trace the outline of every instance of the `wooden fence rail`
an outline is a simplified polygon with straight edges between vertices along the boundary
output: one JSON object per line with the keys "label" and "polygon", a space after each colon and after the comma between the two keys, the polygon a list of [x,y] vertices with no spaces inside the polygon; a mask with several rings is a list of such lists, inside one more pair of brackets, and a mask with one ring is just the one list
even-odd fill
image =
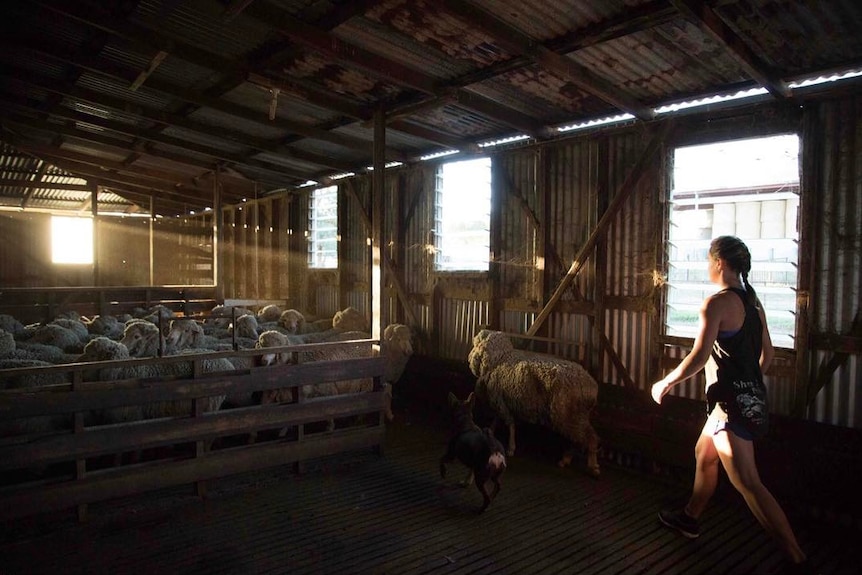
{"label": "wooden fence rail", "polygon": [[[371,339],[348,342],[172,356],[140,360],[81,363],[39,368],[0,370],[0,380],[24,374],[64,372],[70,383],[0,391],[0,422],[4,428],[14,421],[25,422],[34,418],[61,417],[69,422],[59,430],[33,430],[0,437],[0,520],[74,508],[83,519],[87,504],[172,486],[192,484],[204,495],[205,480],[367,447],[381,450],[385,428],[384,414],[389,397],[382,387],[385,359],[370,357]],[[172,379],[129,379],[114,381],[84,381],[84,375],[98,369],[138,363],[199,362],[212,358],[344,346],[368,345],[369,356],[340,361],[323,361],[270,366],[256,366],[230,372],[204,373],[194,368],[192,376]],[[185,415],[101,425],[91,415],[107,410],[167,401],[186,401],[189,409]],[[292,388],[293,402],[221,409],[206,413],[204,406],[208,397],[244,394]],[[374,382],[371,392],[307,399],[298,391],[305,385],[366,378]],[[339,422],[331,430],[327,422]]]}

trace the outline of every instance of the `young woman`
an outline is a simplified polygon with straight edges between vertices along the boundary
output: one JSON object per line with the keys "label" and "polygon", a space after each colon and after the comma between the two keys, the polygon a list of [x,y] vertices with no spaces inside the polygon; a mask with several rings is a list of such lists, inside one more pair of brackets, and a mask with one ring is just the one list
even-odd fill
{"label": "young woman", "polygon": [[756,467],[753,440],[765,434],[768,422],[768,412],[762,374],[767,370],[775,354],[762,307],[748,280],[751,264],[751,255],[746,245],[737,237],[721,236],[711,242],[709,253],[709,279],[721,289],[705,300],[700,309],[700,325],[692,350],[667,376],[652,385],[651,395],[658,404],[673,386],[695,375],[705,367],[708,418],[695,447],[696,467],[692,494],[684,508],[659,512],[661,522],[690,538],[699,537],[699,519],[716,488],[719,474],[719,463],[723,465],[732,484],[741,494],[757,520],[786,553],[794,571],[805,572],[808,567],[806,556],[799,546],[784,511],[761,481]]}

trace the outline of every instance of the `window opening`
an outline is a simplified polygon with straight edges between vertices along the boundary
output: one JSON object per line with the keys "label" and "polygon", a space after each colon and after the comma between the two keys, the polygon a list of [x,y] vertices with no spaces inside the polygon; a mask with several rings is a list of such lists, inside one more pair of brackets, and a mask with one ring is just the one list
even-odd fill
{"label": "window opening", "polygon": [[798,251],[799,163],[799,140],[795,134],[731,141],[678,148],[674,150],[668,252],[669,260],[665,334],[674,336],[695,337],[698,325],[698,312],[704,298],[715,292],[715,286],[709,282],[707,269],[708,251],[711,238],[723,235],[735,235],[746,243],[752,253],[752,268],[749,279],[764,307],[774,346],[792,348],[794,344]]}
{"label": "window opening", "polygon": [[435,268],[439,271],[487,271],[489,267],[491,189],[491,158],[480,159],[446,163],[441,165],[437,172],[436,183],[435,214]]}
{"label": "window opening", "polygon": [[51,228],[52,262],[56,264],[93,264],[94,260],[93,253],[93,219],[82,217],[51,216]]}
{"label": "window opening", "polygon": [[308,264],[310,268],[323,269],[335,269],[338,265],[337,243],[338,239],[338,186],[330,186],[312,191],[309,210],[308,241]]}

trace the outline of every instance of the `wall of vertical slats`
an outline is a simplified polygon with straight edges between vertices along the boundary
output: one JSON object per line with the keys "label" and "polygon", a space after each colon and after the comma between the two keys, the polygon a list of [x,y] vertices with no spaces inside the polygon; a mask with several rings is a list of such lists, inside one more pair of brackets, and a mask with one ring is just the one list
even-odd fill
{"label": "wall of vertical slats", "polygon": [[[812,144],[803,147],[803,152],[812,156],[805,163],[814,167],[804,180],[809,187],[802,194],[809,194],[816,200],[802,204],[809,208],[802,211],[803,225],[808,236],[805,245],[812,251],[809,278],[811,295],[809,301],[808,320],[811,334],[851,334],[862,321],[862,205],[862,98],[851,97],[840,100],[820,102],[806,108],[806,140]],[[839,364],[823,389],[817,394],[810,416],[820,421],[851,427],[862,426],[862,358],[859,354],[842,356],[831,350],[821,350],[813,355],[810,368],[812,377],[817,377],[822,369],[834,360]],[[856,330],[857,339],[862,334]]]}

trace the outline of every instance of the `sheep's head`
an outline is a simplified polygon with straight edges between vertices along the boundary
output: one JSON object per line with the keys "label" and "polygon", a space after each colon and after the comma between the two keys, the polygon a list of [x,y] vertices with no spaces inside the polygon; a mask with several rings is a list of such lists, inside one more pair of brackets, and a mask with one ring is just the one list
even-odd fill
{"label": "sheep's head", "polygon": [[147,321],[136,321],[134,320],[126,325],[121,343],[126,346],[131,357],[148,357],[158,355],[160,349],[163,349],[164,340],[159,330],[158,326]]}
{"label": "sheep's head", "polygon": [[88,342],[84,348],[82,353],[78,358],[78,362],[105,361],[127,359],[130,357],[128,348],[122,343],[111,339],[105,336],[97,336]]}
{"label": "sheep's head", "polygon": [[368,331],[368,322],[362,313],[354,307],[348,307],[341,311],[336,312],[333,318],[333,328],[343,331]]}
{"label": "sheep's head", "polygon": [[513,350],[511,342],[506,335],[498,331],[483,329],[473,337],[473,346],[468,357],[468,362],[471,372],[478,377],[484,376],[498,364],[506,360]]}
{"label": "sheep's head", "polygon": [[264,322],[269,322],[278,321],[282,313],[282,311],[278,305],[273,304],[269,304],[260,309],[257,314],[258,320]]}
{"label": "sheep's head", "polygon": [[403,324],[390,324],[384,329],[383,336],[383,340],[387,346],[391,345],[394,349],[398,349],[403,355],[408,356],[412,355],[414,351],[412,345],[412,334],[409,327]]}
{"label": "sheep's head", "polygon": [[195,320],[188,318],[173,319],[170,324],[169,332],[166,338],[166,344],[177,349],[196,348],[204,334],[203,327]]}
{"label": "sheep's head", "polygon": [[240,337],[244,337],[252,339],[256,339],[259,335],[259,326],[256,315],[252,313],[248,313],[241,316],[236,319],[235,323],[231,325],[228,329],[230,333],[233,333]]}
{"label": "sheep's head", "polygon": [[[264,332],[259,336],[255,346],[256,349],[260,349],[282,347],[289,344],[287,336],[275,330],[269,330]],[[271,353],[260,356],[261,363],[268,366],[278,363],[287,363],[290,353]]]}
{"label": "sheep's head", "polygon": [[296,309],[288,309],[281,313],[278,319],[278,324],[288,332],[293,334],[297,334],[302,332],[305,321],[304,315]]}

